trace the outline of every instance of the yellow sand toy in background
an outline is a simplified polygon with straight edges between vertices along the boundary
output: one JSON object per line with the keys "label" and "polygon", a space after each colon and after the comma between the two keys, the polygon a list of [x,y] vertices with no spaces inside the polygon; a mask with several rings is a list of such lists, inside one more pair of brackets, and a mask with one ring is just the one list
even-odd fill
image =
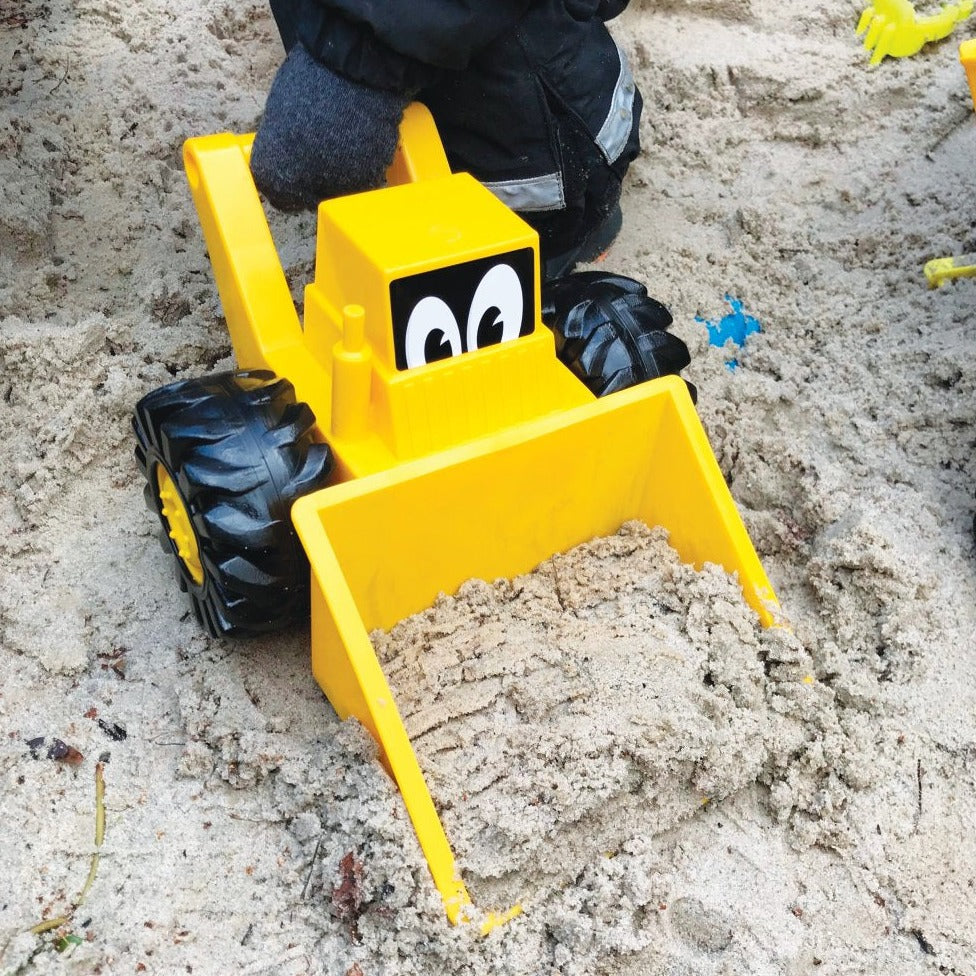
{"label": "yellow sand toy in background", "polygon": [[915,54],[927,43],[947,37],[957,24],[971,15],[973,8],[973,0],[961,0],[943,5],[939,12],[929,15],[918,15],[909,0],[876,0],[861,15],[856,31],[858,35],[866,31],[864,46],[871,53],[870,64],[879,64],[886,56],[903,57]]}
{"label": "yellow sand toy in background", "polygon": [[957,256],[932,259],[925,264],[923,270],[930,287],[938,287],[948,281],[965,277],[976,277],[976,252]]}
{"label": "yellow sand toy in background", "polygon": [[976,109],[976,38],[962,42],[960,46],[960,60],[965,69],[972,99],[974,104],[974,109]]}
{"label": "yellow sand toy in background", "polygon": [[477,916],[368,633],[421,610],[472,577],[490,580],[526,573],[550,556],[636,520],[665,527],[676,550],[690,563],[714,562],[737,574],[745,597],[767,626],[774,622],[776,599],[708,444],[684,380],[671,374],[597,398],[557,357],[554,335],[541,321],[538,237],[532,229],[469,175],[451,173],[428,110],[416,104],[407,110],[387,188],[323,202],[319,207],[315,279],[305,290],[303,324],[297,314],[248,165],[252,136],[216,135],[187,141],[184,156],[240,371],[171,384],[145,396],[136,409],[137,457],[146,477],[147,501],[158,514],[182,584],[203,622],[216,634],[266,629],[267,621],[300,605],[302,585],[275,586],[298,566],[305,593],[311,564],[311,653],[313,673],[340,717],[354,716],[370,731],[401,794],[450,920],[479,920],[486,931],[519,911]]}
{"label": "yellow sand toy in background", "polygon": [[[930,287],[935,288],[948,281],[964,277],[976,277],[976,252],[961,255],[932,259],[925,264],[923,270]],[[965,69],[973,103],[976,110],[976,38],[962,43],[960,47],[960,59]]]}

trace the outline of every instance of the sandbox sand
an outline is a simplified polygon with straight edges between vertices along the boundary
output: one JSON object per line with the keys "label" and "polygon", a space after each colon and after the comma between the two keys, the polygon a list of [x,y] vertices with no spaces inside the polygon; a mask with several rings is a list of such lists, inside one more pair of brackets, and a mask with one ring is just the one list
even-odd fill
{"label": "sandbox sand", "polygon": [[[976,559],[971,531],[976,481],[976,279],[929,291],[920,270],[928,258],[976,250],[976,122],[953,39],[872,69],[853,34],[859,6],[830,0],[800,8],[764,0],[636,3],[613,25],[644,92],[643,155],[632,167],[625,193],[626,225],[605,266],[640,278],[674,311],[676,332],[691,346],[700,417],[794,632],[762,630],[724,573],[680,566],[659,533],[634,526],[555,559],[520,580],[476,582],[375,639],[472,893],[487,908],[522,900],[524,915],[486,937],[448,926],[400,799],[358,725],[338,722],[309,674],[307,630],[242,644],[207,639],[181,599],[141,498],[128,420],[137,398],[171,379],[234,366],[179,154],[188,135],[253,129],[281,51],[264,2],[54,0],[0,6],[0,662],[0,973],[325,974],[341,976],[955,973],[976,975]],[[275,215],[272,224],[296,294],[312,271],[313,219]],[[709,347],[704,324],[725,315],[728,293],[763,326],[741,351]],[[105,828],[94,879],[78,907],[96,846],[96,781],[104,785]]]}

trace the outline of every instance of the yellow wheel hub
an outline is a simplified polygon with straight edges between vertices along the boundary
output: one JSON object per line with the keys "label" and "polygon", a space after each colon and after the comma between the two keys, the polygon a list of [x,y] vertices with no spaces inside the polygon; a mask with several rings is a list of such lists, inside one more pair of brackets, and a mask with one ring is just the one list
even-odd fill
{"label": "yellow wheel hub", "polygon": [[161,509],[168,533],[177,551],[178,556],[193,580],[198,585],[202,584],[204,577],[197,539],[185,504],[170,473],[162,464],[158,464],[156,470]]}

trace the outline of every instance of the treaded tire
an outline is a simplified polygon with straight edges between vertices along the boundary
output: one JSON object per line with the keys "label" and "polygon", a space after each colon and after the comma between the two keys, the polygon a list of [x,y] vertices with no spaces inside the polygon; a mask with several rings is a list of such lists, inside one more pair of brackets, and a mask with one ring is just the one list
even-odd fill
{"label": "treaded tire", "polygon": [[[268,371],[254,370],[223,373],[169,384],[146,395],[134,408],[135,456],[145,480],[146,505],[158,515],[163,531],[163,546],[174,555],[180,587],[188,592],[197,617],[213,636],[253,635],[283,628],[309,616],[309,563],[289,517],[295,499],[325,485],[334,463],[329,446],[311,440],[315,419],[308,405],[296,402],[292,384]],[[161,464],[174,482],[196,538],[203,580],[197,583],[170,537],[160,498],[158,469]]]}
{"label": "treaded tire", "polygon": [[[643,284],[625,276],[599,271],[585,271],[556,278],[544,284],[542,298],[542,320],[555,334],[557,356],[595,396],[600,397],[664,375],[677,374],[691,362],[685,342],[667,331],[673,320],[668,308],[649,296]],[[695,387],[687,383],[693,402],[698,397]]]}

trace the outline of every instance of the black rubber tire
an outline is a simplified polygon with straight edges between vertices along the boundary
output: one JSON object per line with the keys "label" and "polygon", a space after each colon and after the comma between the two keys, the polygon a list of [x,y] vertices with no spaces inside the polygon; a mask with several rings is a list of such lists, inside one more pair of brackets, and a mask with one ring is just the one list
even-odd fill
{"label": "black rubber tire", "polygon": [[[158,515],[163,531],[163,544],[173,555],[181,588],[188,593],[197,617],[213,636],[254,635],[283,628],[308,617],[310,576],[308,561],[290,519],[291,504],[299,497],[326,485],[333,463],[330,447],[311,438],[314,416],[307,404],[296,402],[292,384],[268,371],[237,371],[172,383],[147,394],[134,408],[135,456],[145,480],[146,505]],[[198,584],[170,541],[159,495],[157,468],[161,464],[169,473],[187,510],[199,550],[203,580]]]}
{"label": "black rubber tire", "polygon": [[[550,280],[543,286],[542,320],[555,334],[557,356],[595,396],[600,397],[664,375],[677,374],[691,362],[685,342],[667,331],[673,320],[668,308],[648,295],[644,285],[628,277],[600,271],[585,271]],[[698,397],[695,387],[686,381],[693,401]]]}

